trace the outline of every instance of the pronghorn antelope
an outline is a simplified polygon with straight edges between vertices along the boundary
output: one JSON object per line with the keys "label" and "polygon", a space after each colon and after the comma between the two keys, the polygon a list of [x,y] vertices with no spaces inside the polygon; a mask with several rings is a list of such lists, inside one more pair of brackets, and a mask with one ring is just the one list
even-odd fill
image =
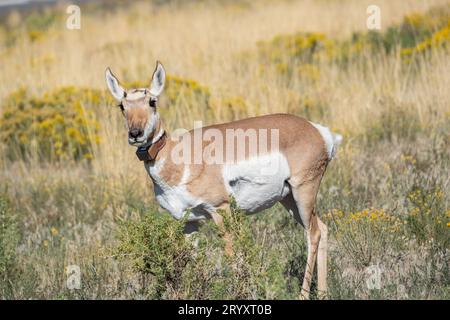
{"label": "pronghorn antelope", "polygon": [[[197,221],[207,218],[212,218],[219,228],[223,227],[222,215],[218,213],[218,209],[226,209],[229,204],[230,195],[235,198],[238,206],[246,212],[253,213],[271,207],[279,201],[296,220],[305,228],[308,246],[308,258],[300,298],[308,298],[315,261],[318,266],[318,289],[321,294],[326,295],[327,259],[327,228],[317,215],[315,204],[320,183],[328,164],[333,157],[342,137],[331,133],[329,129],[293,115],[277,114],[256,117],[195,129],[184,133],[181,138],[188,142],[184,152],[195,152],[194,136],[212,131],[215,136],[227,136],[223,144],[216,144],[215,153],[237,152],[237,158],[219,157],[222,161],[207,161],[212,159],[204,156],[198,161],[175,161],[174,152],[180,146],[180,142],[169,138],[158,112],[156,103],[164,88],[165,80],[165,69],[158,61],[149,88],[124,89],[108,67],[106,71],[106,82],[111,93],[119,103],[127,124],[129,144],[138,147],[137,155],[144,163],[145,167],[153,182],[156,201],[174,217],[179,220],[189,209],[188,222],[195,225]],[[234,145],[235,134],[230,137],[229,132],[243,132],[240,141],[248,139],[250,143],[261,146],[265,136],[246,134],[252,130],[261,132],[274,131],[276,139],[270,139],[271,148],[254,148],[250,145],[240,149]],[[200,140],[200,148],[206,149],[213,144],[214,140],[210,138]],[[225,235],[228,253],[232,252],[231,239]]]}

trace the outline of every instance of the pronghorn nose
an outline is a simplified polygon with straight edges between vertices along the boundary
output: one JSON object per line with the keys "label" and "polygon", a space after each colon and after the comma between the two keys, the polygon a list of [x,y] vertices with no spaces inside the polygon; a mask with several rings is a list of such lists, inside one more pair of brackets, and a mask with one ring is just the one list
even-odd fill
{"label": "pronghorn nose", "polygon": [[130,130],[129,131],[129,137],[132,138],[136,139],[137,138],[143,134],[143,130],[135,128],[134,128]]}

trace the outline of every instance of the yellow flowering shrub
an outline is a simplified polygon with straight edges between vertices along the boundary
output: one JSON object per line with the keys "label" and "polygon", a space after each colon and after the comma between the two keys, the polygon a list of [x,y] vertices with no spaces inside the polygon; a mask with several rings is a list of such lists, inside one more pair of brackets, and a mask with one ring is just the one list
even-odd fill
{"label": "yellow flowering shrub", "polygon": [[353,212],[345,212],[335,208],[323,216],[324,222],[331,227],[338,243],[348,254],[352,256],[358,266],[364,267],[377,262],[387,253],[389,248],[403,245],[397,235],[402,232],[404,224],[400,218],[387,212],[383,209],[370,208],[361,211]]}
{"label": "yellow flowering shrub", "polygon": [[248,114],[250,107],[249,103],[241,96],[232,96],[228,97],[218,98],[211,99],[211,103],[212,109],[215,115],[215,118],[232,120],[236,119],[245,118]]}
{"label": "yellow flowering shrub", "polygon": [[403,47],[408,46],[412,46],[430,36],[435,32],[448,24],[450,17],[450,7],[447,5],[443,6],[435,7],[423,14],[419,13],[413,13],[405,16],[401,25],[400,26],[400,31],[403,36],[403,41],[409,41],[409,43],[402,43]]}
{"label": "yellow flowering shrub", "polygon": [[170,74],[167,78],[167,85],[165,91],[166,96],[168,97],[171,102],[173,102],[178,99],[179,99],[182,94],[186,99],[190,99],[194,98],[198,101],[203,99],[206,105],[209,101],[210,93],[208,87],[200,84],[196,80],[187,79],[176,76],[170,76]]}
{"label": "yellow flowering shrub", "polygon": [[95,117],[94,110],[106,102],[107,97],[102,91],[72,87],[65,87],[46,93],[40,97],[32,97],[25,89],[21,89],[11,94],[4,102],[0,119],[0,139],[7,147],[9,158],[25,157],[32,153],[36,153],[39,159],[54,160],[92,158],[92,145],[100,142],[98,134],[99,124]]}
{"label": "yellow flowering shrub", "polygon": [[328,57],[334,46],[333,42],[321,33],[297,33],[290,35],[279,35],[269,41],[261,41],[257,43],[258,56],[261,62],[261,71],[264,71],[266,67],[274,67],[281,74],[289,77],[307,74],[311,76],[311,79],[316,79],[319,74],[319,70],[311,65],[321,60]]}
{"label": "yellow flowering shrub", "polygon": [[[334,209],[326,214],[325,219],[335,222],[339,226],[347,226],[350,228],[354,228],[356,225],[367,224],[376,226],[377,228],[382,227],[386,227],[388,232],[392,233],[400,231],[400,228],[402,224],[399,218],[393,215],[386,213],[384,209],[369,208],[362,211],[352,212],[347,212],[347,213],[337,209]],[[338,234],[339,237],[343,234]]]}
{"label": "yellow flowering shrub", "polygon": [[46,10],[42,11],[39,11],[23,14],[23,16],[14,11],[11,12],[0,24],[0,29],[5,29],[5,44],[8,46],[13,46],[17,40],[25,36],[30,42],[36,42],[46,38],[49,34],[49,29],[62,19],[64,16],[52,10]]}
{"label": "yellow flowering shrub", "polygon": [[354,59],[360,56],[363,52],[367,51],[371,53],[382,52],[390,53],[399,46],[401,51],[401,55],[406,61],[410,61],[412,55],[419,52],[423,52],[433,47],[438,48],[448,45],[449,33],[450,11],[447,6],[434,8],[423,14],[415,13],[405,16],[401,23],[390,27],[384,32],[373,31],[363,32],[355,32],[350,39],[337,44],[332,52],[331,57],[345,65]]}
{"label": "yellow flowering shrub", "polygon": [[279,35],[269,41],[262,41],[257,44],[257,55],[261,62],[260,71],[264,72],[269,67],[275,68],[275,70],[289,79],[293,77],[306,79],[312,81],[317,80],[320,75],[320,70],[316,67],[319,61],[337,62],[344,67],[350,65],[355,59],[363,57],[365,52],[373,53],[380,52],[390,53],[399,46],[402,56],[408,61],[412,54],[426,51],[431,48],[440,48],[448,45],[450,34],[450,10],[448,6],[434,8],[423,14],[414,13],[406,16],[401,23],[390,27],[383,32],[376,31],[356,32],[348,39],[343,41],[331,40],[321,33],[299,33],[284,35]]}
{"label": "yellow flowering shrub", "polygon": [[449,38],[450,14],[450,10],[447,5],[442,7],[436,7],[423,14],[417,13],[413,13],[405,16],[401,24],[390,27],[383,33],[371,31],[366,33],[358,33],[353,36],[363,43],[363,46],[371,47],[371,49],[379,49],[383,48],[387,53],[399,46],[401,50],[401,55],[406,61],[410,61],[411,56],[417,53],[422,53],[432,48],[439,48],[448,45]]}
{"label": "yellow flowering shrub", "polygon": [[417,55],[429,52],[433,50],[444,48],[448,48],[450,44],[450,18],[448,24],[444,27],[438,30],[422,41],[418,43],[414,46],[409,48],[405,48],[401,50],[401,54],[405,59],[407,61],[411,61],[412,58]]}
{"label": "yellow flowering shrub", "polygon": [[423,244],[433,242],[432,244],[446,249],[450,244],[450,234],[448,228],[450,221],[450,210],[445,207],[445,196],[443,191],[438,187],[434,188],[434,189],[426,191],[420,188],[416,188],[409,193],[407,198],[409,206],[409,210],[407,215],[406,224],[408,231],[419,243]]}

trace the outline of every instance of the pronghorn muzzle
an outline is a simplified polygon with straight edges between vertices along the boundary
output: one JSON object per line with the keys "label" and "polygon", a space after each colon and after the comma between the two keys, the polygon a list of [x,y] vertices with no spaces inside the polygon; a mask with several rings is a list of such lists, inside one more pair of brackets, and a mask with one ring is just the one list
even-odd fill
{"label": "pronghorn muzzle", "polygon": [[131,129],[130,129],[128,134],[130,139],[135,139],[135,140],[142,136],[144,132],[145,131],[139,128],[133,128]]}

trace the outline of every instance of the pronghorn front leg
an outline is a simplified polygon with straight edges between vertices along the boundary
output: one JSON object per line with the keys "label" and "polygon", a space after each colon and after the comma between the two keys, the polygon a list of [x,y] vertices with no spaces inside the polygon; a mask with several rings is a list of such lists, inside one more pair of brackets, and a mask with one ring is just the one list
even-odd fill
{"label": "pronghorn front leg", "polygon": [[[232,235],[227,231],[225,229],[223,218],[221,214],[217,212],[212,212],[211,216],[214,222],[218,227],[220,231],[225,236],[223,236],[225,243],[225,252],[227,256],[233,256],[233,242]],[[230,206],[226,205],[222,205],[218,210],[223,210],[228,213],[229,207]]]}

